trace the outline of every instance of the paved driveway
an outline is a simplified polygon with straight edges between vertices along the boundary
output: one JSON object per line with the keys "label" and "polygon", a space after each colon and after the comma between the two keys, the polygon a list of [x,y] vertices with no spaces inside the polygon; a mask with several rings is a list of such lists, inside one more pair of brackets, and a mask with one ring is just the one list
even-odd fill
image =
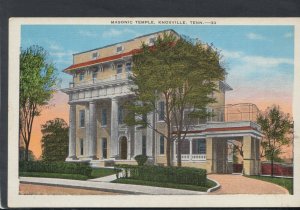
{"label": "paved driveway", "polygon": [[289,194],[287,190],[284,188],[280,186],[267,182],[250,178],[245,177],[241,175],[223,174],[209,174],[208,177],[220,183],[221,187],[220,189],[209,194]]}

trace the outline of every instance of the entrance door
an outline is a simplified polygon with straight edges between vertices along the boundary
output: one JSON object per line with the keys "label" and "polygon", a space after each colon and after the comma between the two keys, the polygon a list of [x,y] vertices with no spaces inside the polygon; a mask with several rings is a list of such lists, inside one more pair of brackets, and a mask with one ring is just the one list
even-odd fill
{"label": "entrance door", "polygon": [[122,138],[121,136],[120,143],[120,158],[123,159],[127,159],[127,138],[123,136]]}

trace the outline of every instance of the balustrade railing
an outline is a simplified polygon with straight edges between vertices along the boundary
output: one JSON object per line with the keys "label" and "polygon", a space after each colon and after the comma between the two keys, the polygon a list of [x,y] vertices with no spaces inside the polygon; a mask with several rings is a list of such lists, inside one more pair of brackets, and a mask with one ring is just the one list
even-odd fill
{"label": "balustrade railing", "polygon": [[[184,161],[202,161],[206,160],[206,154],[182,154],[181,156],[181,160]],[[177,160],[177,155],[175,155],[175,159]]]}

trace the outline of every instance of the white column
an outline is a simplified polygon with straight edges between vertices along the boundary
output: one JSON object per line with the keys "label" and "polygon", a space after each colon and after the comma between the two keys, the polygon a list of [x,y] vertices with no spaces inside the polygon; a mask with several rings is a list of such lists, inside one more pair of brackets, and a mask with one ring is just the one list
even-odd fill
{"label": "white column", "polygon": [[192,160],[192,139],[189,140],[190,146],[190,151],[189,156],[189,160]]}
{"label": "white column", "polygon": [[89,137],[88,142],[89,140],[88,146],[89,146],[88,150],[88,154],[89,158],[96,159],[96,150],[97,132],[96,115],[96,105],[94,101],[90,101],[92,102],[89,102]]}
{"label": "white column", "polygon": [[86,104],[85,107],[85,133],[84,150],[84,155],[85,157],[89,156],[90,152],[89,151],[90,135],[90,124],[89,115],[90,117],[89,112],[89,104]]}
{"label": "white column", "polygon": [[176,146],[177,142],[175,141],[173,143],[173,147],[174,149],[173,150],[174,160],[178,161],[177,160],[177,155],[176,157],[177,153],[177,144]]}
{"label": "white column", "polygon": [[112,98],[111,101],[112,102],[111,107],[111,127],[110,144],[110,156],[111,158],[115,158],[118,154],[118,146],[119,148],[118,139],[118,99],[116,98]]}
{"label": "white column", "polygon": [[70,159],[68,160],[76,159],[76,105],[74,104],[70,104],[69,121],[69,127],[70,125],[69,132],[69,154],[67,160]]}
{"label": "white column", "polygon": [[131,158],[131,154],[130,156],[131,152],[131,141],[129,137],[127,140],[127,159],[130,160]]}

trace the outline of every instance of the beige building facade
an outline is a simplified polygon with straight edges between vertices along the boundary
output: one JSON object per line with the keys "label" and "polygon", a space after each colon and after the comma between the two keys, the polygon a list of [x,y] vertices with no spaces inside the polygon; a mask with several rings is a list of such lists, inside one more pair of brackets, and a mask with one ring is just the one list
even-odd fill
{"label": "beige building facade", "polygon": [[[84,52],[73,54],[73,64],[63,71],[73,77],[73,82],[62,91],[69,95],[70,114],[69,155],[66,161],[89,161],[92,166],[101,167],[116,164],[136,164],[134,157],[140,154],[147,155],[150,161],[154,164],[166,165],[166,142],[164,138],[150,128],[137,126],[127,126],[124,122],[126,111],[124,107],[125,101],[135,96],[130,90],[131,83],[129,79],[132,66],[132,55],[137,52],[143,43],[151,45],[158,36],[164,33],[171,33],[179,37],[174,30],[167,30],[145,35],[122,42]],[[196,122],[189,131],[183,145],[182,166],[202,168],[206,169],[208,173],[233,173],[232,151],[230,154],[230,146],[234,141],[242,143],[244,151],[243,161],[245,174],[260,174],[259,146],[261,135],[260,126],[255,123],[250,116],[253,112],[247,112],[250,117],[246,119],[230,120],[229,108],[225,104],[225,93],[232,88],[224,81],[218,81],[219,91],[212,94],[218,102],[207,108],[214,112],[214,116],[210,117],[204,122]],[[161,113],[150,113],[147,117],[149,122],[164,133],[166,124],[160,118]],[[176,148],[177,142],[172,143],[172,162],[175,166],[177,159]],[[162,99],[156,103],[162,113],[164,109],[164,103]]]}

